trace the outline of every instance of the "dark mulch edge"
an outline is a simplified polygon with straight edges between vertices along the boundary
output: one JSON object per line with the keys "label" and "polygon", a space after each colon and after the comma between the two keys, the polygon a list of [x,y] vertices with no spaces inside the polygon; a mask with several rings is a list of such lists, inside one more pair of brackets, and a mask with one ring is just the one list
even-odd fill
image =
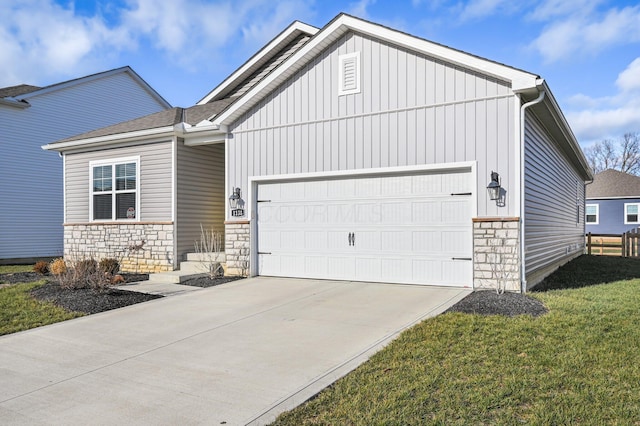
{"label": "dark mulch edge", "polygon": [[211,278],[207,276],[198,277],[187,280],[180,283],[181,285],[194,286],[204,288],[206,288],[246,278],[241,276],[231,276],[215,278]]}
{"label": "dark mulch edge", "polygon": [[514,317],[520,315],[528,315],[536,317],[546,314],[548,311],[542,302],[525,294],[507,292],[500,294],[492,290],[484,290],[473,292],[450,308],[445,312],[459,312],[471,314],[488,315],[501,315],[510,317]]}
{"label": "dark mulch edge", "polygon": [[103,292],[99,292],[89,289],[63,289],[57,283],[49,281],[44,285],[33,289],[30,293],[33,297],[39,300],[51,302],[69,311],[81,312],[87,314],[93,314],[107,311],[164,297],[160,295],[155,295],[111,288]]}

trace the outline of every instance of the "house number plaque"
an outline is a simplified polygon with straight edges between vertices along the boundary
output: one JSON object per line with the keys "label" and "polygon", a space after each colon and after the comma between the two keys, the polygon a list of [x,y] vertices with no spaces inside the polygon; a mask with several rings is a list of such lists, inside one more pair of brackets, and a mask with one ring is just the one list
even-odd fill
{"label": "house number plaque", "polygon": [[232,209],[231,212],[231,216],[234,217],[240,217],[244,216],[244,209]]}

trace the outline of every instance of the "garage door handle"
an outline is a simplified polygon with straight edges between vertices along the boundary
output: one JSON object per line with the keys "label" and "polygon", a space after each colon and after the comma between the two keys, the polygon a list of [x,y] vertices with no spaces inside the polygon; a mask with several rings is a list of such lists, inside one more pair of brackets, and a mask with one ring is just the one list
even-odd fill
{"label": "garage door handle", "polygon": [[470,261],[473,259],[469,257],[470,258],[464,257],[452,257],[451,259],[455,261],[456,260],[461,260]]}
{"label": "garage door handle", "polygon": [[348,242],[349,246],[350,246],[354,245],[354,241],[355,237],[353,233],[348,233]]}

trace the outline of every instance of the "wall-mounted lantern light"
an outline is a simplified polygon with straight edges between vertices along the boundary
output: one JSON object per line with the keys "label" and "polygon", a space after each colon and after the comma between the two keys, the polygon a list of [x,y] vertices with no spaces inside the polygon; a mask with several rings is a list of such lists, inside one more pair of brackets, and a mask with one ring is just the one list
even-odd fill
{"label": "wall-mounted lantern light", "polygon": [[229,202],[230,208],[234,210],[238,208],[241,197],[241,191],[239,187],[235,188],[234,187],[232,193],[229,197]]}
{"label": "wall-mounted lantern light", "polygon": [[501,187],[499,173],[492,171],[491,176],[491,180],[487,187],[488,192],[490,200],[499,200],[501,195]]}

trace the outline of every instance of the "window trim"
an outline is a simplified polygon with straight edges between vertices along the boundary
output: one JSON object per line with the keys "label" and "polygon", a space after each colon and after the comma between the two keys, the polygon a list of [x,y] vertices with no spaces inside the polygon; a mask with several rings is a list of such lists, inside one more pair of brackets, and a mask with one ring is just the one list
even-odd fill
{"label": "window trim", "polygon": [[[630,224],[640,224],[640,203],[635,202],[637,203],[624,203],[624,212],[623,210],[624,218],[624,223],[625,225]],[[627,206],[632,206],[630,205],[634,205],[638,207],[638,217],[637,221],[634,222],[626,220],[628,216],[627,211]]]}
{"label": "window trim", "polygon": [[[598,225],[599,223],[599,204],[585,204],[585,224],[588,225]],[[588,215],[587,210],[589,207],[595,207],[596,211],[595,212],[595,222],[590,222],[586,219]]]}
{"label": "window trim", "polygon": [[[360,58],[360,51],[351,53],[339,55],[338,60],[339,67],[338,72],[339,73],[338,78],[339,83],[338,92],[339,96],[345,95],[356,94],[361,92],[361,81]],[[355,80],[355,87],[349,89],[345,89],[345,63],[351,59],[355,59],[355,69],[354,74]]]}
{"label": "window trim", "polygon": [[[124,157],[89,161],[89,222],[139,222],[141,217],[140,200],[140,156],[134,156],[130,157]],[[116,187],[115,178],[116,180],[115,166],[121,164],[126,164],[129,163],[136,163],[136,186],[135,191],[136,217],[133,219],[120,219],[116,218],[116,193]],[[112,212],[111,219],[94,219],[94,195],[100,194],[93,191],[93,171],[95,167],[100,167],[103,166],[112,166]]]}

